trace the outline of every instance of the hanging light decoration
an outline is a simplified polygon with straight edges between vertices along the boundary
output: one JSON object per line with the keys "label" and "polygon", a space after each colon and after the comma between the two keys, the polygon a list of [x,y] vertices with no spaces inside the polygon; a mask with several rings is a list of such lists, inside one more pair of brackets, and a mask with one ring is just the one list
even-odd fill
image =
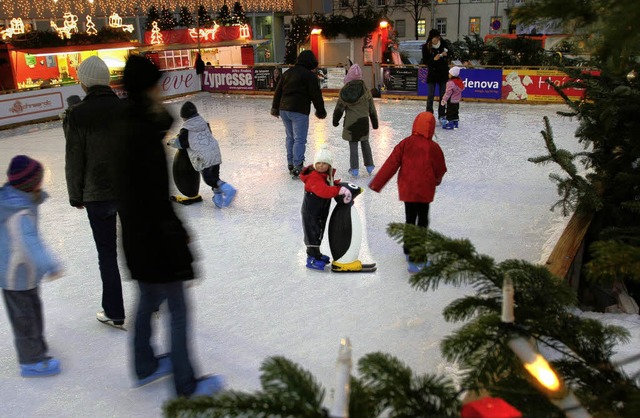
{"label": "hanging light decoration", "polygon": [[[182,6],[186,6],[191,10],[197,10],[198,6],[202,4],[207,8],[213,10],[219,10],[221,6],[225,4],[225,0],[166,0],[162,1],[154,0],[17,0],[0,2],[0,18],[9,19],[13,17],[28,18],[50,18],[52,13],[60,6],[77,14],[83,14],[98,9],[106,15],[116,12],[126,16],[144,13],[152,6],[177,10]],[[254,12],[262,12],[266,11],[283,12],[293,10],[293,0],[243,0],[242,3],[244,10]]]}

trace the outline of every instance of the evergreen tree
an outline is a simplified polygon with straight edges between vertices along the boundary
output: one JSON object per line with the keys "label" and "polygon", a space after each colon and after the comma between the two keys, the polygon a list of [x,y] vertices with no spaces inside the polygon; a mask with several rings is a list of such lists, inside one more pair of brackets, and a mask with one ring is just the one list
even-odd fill
{"label": "evergreen tree", "polygon": [[152,29],[152,25],[154,21],[158,22],[159,24],[160,19],[160,15],[156,6],[151,6],[149,9],[145,23],[144,27],[146,31],[150,31]]}
{"label": "evergreen tree", "polygon": [[233,8],[232,19],[232,23],[235,25],[241,25],[246,24],[247,20],[243,7],[239,1],[235,1]]}
{"label": "evergreen tree", "polygon": [[176,27],[178,23],[173,14],[173,12],[166,8],[163,8],[160,13],[160,17],[159,20],[158,25],[161,30],[170,30]]}
{"label": "evergreen tree", "polygon": [[[640,55],[640,33],[637,29],[637,23],[640,19],[640,3],[621,0],[542,0],[514,10],[513,18],[525,22],[541,18],[562,19],[571,33],[576,33],[576,41],[592,52],[591,64],[598,71],[590,72],[568,68],[564,70],[576,80],[563,86],[584,88],[584,97],[573,101],[562,93],[562,87],[557,89],[569,107],[570,111],[559,114],[577,118],[579,125],[576,136],[585,148],[584,152],[573,154],[556,147],[551,128],[547,121],[543,135],[548,154],[530,160],[536,163],[554,162],[564,170],[567,176],[553,175],[552,180],[556,182],[561,199],[557,204],[565,214],[575,210],[594,216],[584,242],[589,254],[584,258],[586,278],[610,283],[615,280],[640,281],[640,149],[637,138],[640,127],[640,90],[635,75],[640,68],[636,58]],[[631,282],[630,290],[635,299],[640,301],[640,285]]]}
{"label": "evergreen tree", "polygon": [[231,25],[232,21],[231,13],[229,8],[225,2],[221,7],[217,16],[217,20],[220,25],[227,26]]}
{"label": "evergreen tree", "polygon": [[214,21],[211,17],[206,8],[202,5],[200,5],[197,13],[198,25],[201,27],[213,27]]}
{"label": "evergreen tree", "polygon": [[194,18],[188,7],[184,6],[183,5],[180,9],[178,25],[182,27],[189,28],[195,27],[196,23]]}
{"label": "evergreen tree", "polygon": [[311,30],[311,19],[300,16],[295,16],[291,22],[291,29],[286,39],[285,60],[285,64],[294,64],[298,55],[298,47],[302,44],[308,42]]}

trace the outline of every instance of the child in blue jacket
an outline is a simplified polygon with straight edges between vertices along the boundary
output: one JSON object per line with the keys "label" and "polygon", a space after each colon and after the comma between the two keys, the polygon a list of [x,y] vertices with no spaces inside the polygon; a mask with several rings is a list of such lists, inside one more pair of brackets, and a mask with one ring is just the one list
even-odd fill
{"label": "child in blue jacket", "polygon": [[58,360],[49,356],[43,328],[42,305],[39,295],[39,283],[45,277],[52,279],[59,277],[61,270],[60,266],[47,249],[39,235],[37,226],[38,206],[46,199],[46,194],[41,189],[43,174],[43,167],[39,162],[23,155],[18,155],[11,160],[8,172],[8,182],[0,188],[0,284],[7,313],[13,329],[20,368],[22,377],[48,376],[60,373],[60,364]]}

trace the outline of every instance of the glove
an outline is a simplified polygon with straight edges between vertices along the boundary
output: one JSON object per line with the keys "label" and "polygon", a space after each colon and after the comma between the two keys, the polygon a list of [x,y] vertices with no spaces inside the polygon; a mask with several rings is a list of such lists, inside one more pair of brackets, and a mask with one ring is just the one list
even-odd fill
{"label": "glove", "polygon": [[339,125],[339,121],[338,122],[334,122],[331,124],[335,127],[338,127]]}
{"label": "glove", "polygon": [[343,186],[340,188],[339,195],[343,195],[343,201],[345,204],[349,204],[350,203],[352,199],[352,195],[350,190],[347,188]]}
{"label": "glove", "polygon": [[446,106],[446,101],[442,100],[440,104],[443,106]]}
{"label": "glove", "polygon": [[279,117],[279,109],[276,108],[272,108],[270,112],[272,116],[277,117]]}
{"label": "glove", "polygon": [[325,119],[327,115],[327,114],[326,110],[322,109],[324,110],[316,110],[315,115],[318,119]]}

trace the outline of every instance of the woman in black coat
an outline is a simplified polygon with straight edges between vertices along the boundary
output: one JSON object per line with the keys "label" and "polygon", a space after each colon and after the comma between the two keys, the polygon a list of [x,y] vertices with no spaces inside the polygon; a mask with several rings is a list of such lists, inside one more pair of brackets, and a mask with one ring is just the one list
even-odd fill
{"label": "woman in black coat", "polygon": [[[139,302],[136,314],[134,342],[134,364],[137,386],[148,384],[172,372],[177,396],[210,395],[221,388],[221,380],[217,375],[196,379],[189,357],[188,342],[188,313],[184,282],[194,279],[193,258],[188,246],[189,236],[173,209],[169,194],[169,177],[163,140],[174,120],[160,102],[160,88],[158,84],[161,74],[155,65],[146,58],[134,55],[128,59],[124,71],[123,82],[129,97],[127,120],[128,133],[123,160],[124,179],[121,217],[123,248],[132,278],[138,282],[140,290]],[[151,342],[152,334],[151,317],[166,299],[171,316],[171,353],[155,356]]]}
{"label": "woman in black coat", "polygon": [[[443,96],[445,92],[448,79],[449,62],[447,44],[442,38],[438,30],[432,29],[429,33],[427,41],[422,48],[422,58],[423,64],[427,65],[428,69],[427,81],[428,91],[426,110],[428,112],[434,113],[433,105],[436,85],[438,86],[439,92],[439,97]],[[438,103],[438,120],[445,119],[446,123],[446,114],[445,107]]]}

